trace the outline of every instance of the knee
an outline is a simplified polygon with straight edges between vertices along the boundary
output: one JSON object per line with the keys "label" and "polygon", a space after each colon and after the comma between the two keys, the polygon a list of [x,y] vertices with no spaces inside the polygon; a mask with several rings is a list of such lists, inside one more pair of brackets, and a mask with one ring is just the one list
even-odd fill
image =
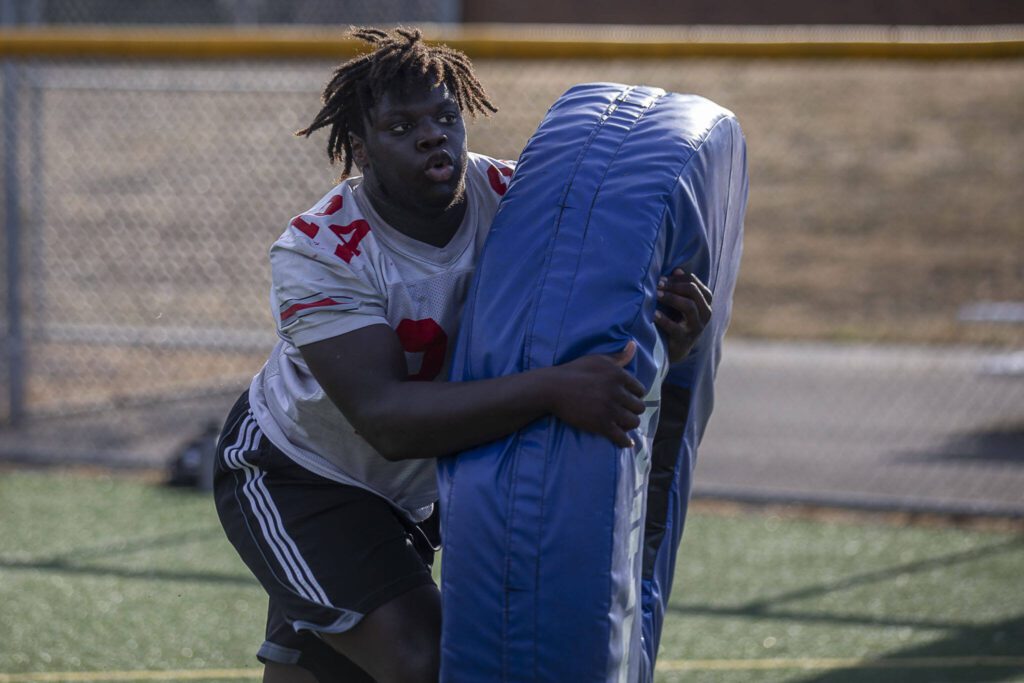
{"label": "knee", "polygon": [[388,666],[386,676],[379,678],[379,683],[437,683],[439,679],[440,663],[440,653],[439,642],[430,638],[418,637],[403,640],[394,650],[394,656]]}
{"label": "knee", "polygon": [[264,670],[263,683],[317,683],[317,679],[311,672],[294,665],[286,665],[273,662],[266,662]]}

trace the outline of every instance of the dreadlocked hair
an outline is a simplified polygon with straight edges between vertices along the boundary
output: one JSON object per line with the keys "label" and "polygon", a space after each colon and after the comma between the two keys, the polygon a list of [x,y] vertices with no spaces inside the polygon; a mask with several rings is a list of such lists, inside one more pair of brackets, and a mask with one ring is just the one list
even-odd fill
{"label": "dreadlocked hair", "polygon": [[371,52],[354,57],[337,67],[322,94],[323,106],[309,126],[295,133],[308,138],[317,129],[331,127],[326,151],[331,163],[343,162],[342,178],[349,175],[352,165],[352,149],[348,133],[363,134],[363,117],[386,93],[396,90],[402,91],[413,84],[423,83],[435,87],[444,84],[455,100],[461,111],[486,115],[497,111],[474,73],[471,62],[465,54],[444,45],[432,45],[422,42],[422,32],[417,29],[399,27],[392,31],[369,28],[354,29],[348,34],[375,47]]}

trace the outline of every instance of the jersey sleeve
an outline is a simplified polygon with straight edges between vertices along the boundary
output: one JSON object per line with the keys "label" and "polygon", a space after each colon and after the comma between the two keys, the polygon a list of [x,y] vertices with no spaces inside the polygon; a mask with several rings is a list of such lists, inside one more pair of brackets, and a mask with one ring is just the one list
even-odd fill
{"label": "jersey sleeve", "polygon": [[348,247],[361,257],[356,262],[342,250],[355,242],[337,240],[330,232],[328,225],[317,225],[324,220],[319,216],[302,215],[293,220],[289,228],[271,248],[270,255],[272,283],[271,302],[279,335],[298,347],[350,332],[374,324],[387,324],[386,315],[387,298],[371,259],[352,246]]}
{"label": "jersey sleeve", "polygon": [[474,155],[475,166],[486,176],[487,183],[494,194],[500,199],[506,192],[514,172],[517,162],[512,160],[500,160],[480,155]]}

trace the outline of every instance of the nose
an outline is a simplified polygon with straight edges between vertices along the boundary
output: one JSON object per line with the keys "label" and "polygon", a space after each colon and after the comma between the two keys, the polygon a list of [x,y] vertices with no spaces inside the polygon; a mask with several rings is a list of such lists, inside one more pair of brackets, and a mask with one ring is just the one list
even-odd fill
{"label": "nose", "polygon": [[428,151],[438,147],[446,143],[448,139],[446,134],[443,129],[433,122],[425,123],[421,134],[417,140],[417,149],[420,151]]}

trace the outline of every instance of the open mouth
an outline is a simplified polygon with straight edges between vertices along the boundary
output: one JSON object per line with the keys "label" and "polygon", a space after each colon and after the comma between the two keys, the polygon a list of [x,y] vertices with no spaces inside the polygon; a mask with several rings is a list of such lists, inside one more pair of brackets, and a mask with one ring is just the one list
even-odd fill
{"label": "open mouth", "polygon": [[429,158],[425,168],[425,174],[432,182],[445,182],[451,179],[454,173],[454,161],[449,153],[445,152],[440,152],[433,155]]}

